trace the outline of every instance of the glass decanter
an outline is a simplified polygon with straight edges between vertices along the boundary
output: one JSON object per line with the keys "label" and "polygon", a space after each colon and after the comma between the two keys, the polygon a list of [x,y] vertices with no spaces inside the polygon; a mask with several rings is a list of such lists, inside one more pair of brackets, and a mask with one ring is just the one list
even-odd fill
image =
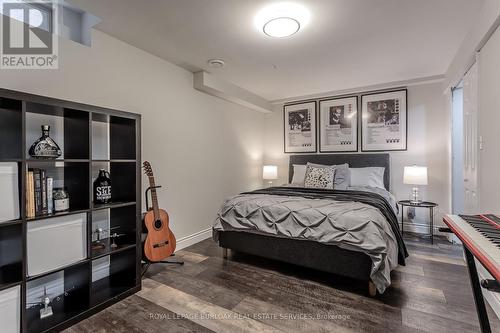
{"label": "glass decanter", "polygon": [[61,156],[62,153],[60,148],[55,142],[49,135],[50,129],[50,125],[41,125],[42,132],[42,136],[36,141],[32,145],[29,150],[29,155],[34,158],[41,159],[55,159]]}

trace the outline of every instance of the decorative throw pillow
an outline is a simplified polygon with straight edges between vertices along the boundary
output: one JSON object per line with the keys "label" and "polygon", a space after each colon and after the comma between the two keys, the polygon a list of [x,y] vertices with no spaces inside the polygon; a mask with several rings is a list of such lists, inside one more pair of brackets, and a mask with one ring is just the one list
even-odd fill
{"label": "decorative throw pillow", "polygon": [[347,190],[348,187],[350,183],[350,175],[349,166],[347,163],[339,165],[322,165],[318,164],[308,163],[307,165],[313,166],[316,167],[321,167],[325,168],[329,167],[335,169],[334,184],[333,188],[336,190]]}
{"label": "decorative throw pillow", "polygon": [[319,167],[308,164],[306,168],[306,172],[304,184],[305,188],[314,188],[333,189],[334,185],[335,169],[332,167],[327,166]]}

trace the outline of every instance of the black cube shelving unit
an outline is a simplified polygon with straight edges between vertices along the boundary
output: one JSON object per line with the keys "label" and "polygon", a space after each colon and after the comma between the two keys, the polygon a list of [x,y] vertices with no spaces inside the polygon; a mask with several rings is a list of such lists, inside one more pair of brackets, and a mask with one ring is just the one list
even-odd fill
{"label": "black cube shelving unit", "polygon": [[[141,289],[140,265],[142,256],[140,240],[141,222],[141,145],[140,140],[141,118],[138,114],[125,112],[8,90],[0,89],[0,162],[17,162],[19,178],[19,219],[0,223],[0,291],[15,287],[21,287],[21,333],[58,332]],[[69,218],[83,213],[86,217],[87,256],[83,259],[62,267],[56,267],[36,276],[28,276],[27,240],[28,224],[51,218]],[[70,198],[70,208],[68,212],[27,218],[26,209],[26,173],[31,168],[45,169],[48,176],[52,177],[67,188]],[[60,145],[63,155],[56,160],[41,160],[30,158],[28,151],[36,136],[40,136],[40,125],[51,124],[50,136]],[[27,299],[38,292],[46,280],[61,286],[62,293],[50,296],[57,299],[52,305],[54,315],[41,320],[38,306],[31,306],[33,299]],[[112,182],[112,201],[105,205],[97,205],[92,202],[93,182],[96,172],[101,166],[110,171]],[[102,222],[102,215],[106,217],[104,223],[122,236],[115,240],[115,246],[111,247],[112,241],[109,237],[102,239],[105,249],[92,249],[94,224]],[[57,246],[57,239],[42,239],[49,246]],[[104,267],[104,271],[94,272],[98,267]]]}

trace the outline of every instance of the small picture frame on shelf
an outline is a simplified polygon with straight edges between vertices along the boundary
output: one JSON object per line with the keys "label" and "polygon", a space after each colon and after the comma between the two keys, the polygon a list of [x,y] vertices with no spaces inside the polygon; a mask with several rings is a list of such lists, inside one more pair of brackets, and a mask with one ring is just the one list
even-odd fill
{"label": "small picture frame on shelf", "polygon": [[319,108],[320,112],[319,119],[319,148],[320,152],[356,152],[358,149],[358,100],[356,96],[351,97],[326,99],[319,102]]}
{"label": "small picture frame on shelf", "polygon": [[316,102],[314,101],[284,105],[284,153],[301,153],[316,152],[317,148],[316,121]]}
{"label": "small picture frame on shelf", "polygon": [[407,126],[408,122],[407,111],[407,89],[379,93],[368,94],[362,96],[362,125],[361,129],[362,135],[362,151],[407,151]]}

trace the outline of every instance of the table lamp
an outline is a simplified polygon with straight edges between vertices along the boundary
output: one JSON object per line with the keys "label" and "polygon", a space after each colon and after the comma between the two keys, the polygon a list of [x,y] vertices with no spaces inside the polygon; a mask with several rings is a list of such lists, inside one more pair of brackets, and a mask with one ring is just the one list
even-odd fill
{"label": "table lamp", "polygon": [[278,170],[277,166],[273,165],[267,165],[263,166],[263,178],[264,180],[268,180],[269,187],[273,186],[272,185],[272,180],[274,180],[278,178]]}
{"label": "table lamp", "polygon": [[413,204],[420,204],[423,200],[419,200],[418,185],[428,185],[427,167],[414,165],[415,166],[404,166],[404,184],[414,185],[411,196],[410,202]]}

